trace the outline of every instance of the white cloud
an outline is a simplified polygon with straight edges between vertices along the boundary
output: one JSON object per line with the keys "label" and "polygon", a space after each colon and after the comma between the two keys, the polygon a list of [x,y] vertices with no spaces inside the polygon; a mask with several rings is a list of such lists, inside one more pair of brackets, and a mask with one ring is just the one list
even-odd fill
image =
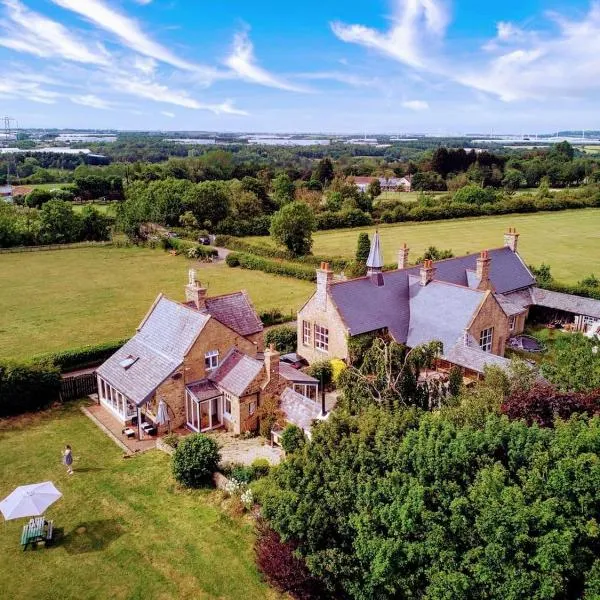
{"label": "white cloud", "polygon": [[[600,2],[593,2],[587,14],[577,19],[564,17],[555,13],[546,14],[554,28],[526,31],[511,22],[497,23],[497,35],[483,46],[491,55],[487,58],[474,51],[466,55],[464,46],[455,49],[448,47],[441,51],[449,15],[443,0],[398,0],[397,12],[387,33],[362,25],[347,25],[335,22],[331,26],[334,33],[341,40],[375,50],[409,67],[496,96],[505,101],[533,99],[541,101],[558,98],[576,98],[600,90]],[[459,59],[451,57],[456,54],[460,55]]]}
{"label": "white cloud", "polygon": [[225,59],[225,64],[243,80],[269,87],[290,91],[303,92],[309,91],[303,88],[292,84],[270,73],[258,65],[254,56],[253,46],[246,32],[235,34],[232,53]]}
{"label": "white cloud", "polygon": [[161,111],[161,114],[167,117],[171,118],[175,118],[175,113],[167,111]]}
{"label": "white cloud", "polygon": [[429,109],[429,105],[426,101],[418,100],[410,100],[402,102],[402,107],[415,111],[423,111]]}
{"label": "white cloud", "polygon": [[146,75],[153,74],[156,70],[158,65],[156,60],[150,57],[136,55],[133,61],[133,67]]}
{"label": "white cloud", "polygon": [[77,95],[69,96],[70,100],[74,103],[92,108],[105,110],[111,108],[111,104],[105,100],[102,99],[92,94],[88,94],[84,95]]}
{"label": "white cloud", "polygon": [[42,58],[59,57],[71,61],[99,65],[105,65],[109,64],[108,52],[99,43],[94,47],[90,47],[80,41],[74,33],[61,24],[56,22],[28,9],[18,0],[2,0],[2,4],[6,7],[8,20],[3,27],[6,36],[0,37],[0,45],[21,52],[29,53]]}
{"label": "white cloud", "polygon": [[356,87],[367,87],[375,85],[378,83],[378,79],[373,77],[369,78],[362,77],[353,73],[348,73],[341,71],[327,71],[323,72],[302,73],[295,76],[301,79],[314,80],[330,80]]}

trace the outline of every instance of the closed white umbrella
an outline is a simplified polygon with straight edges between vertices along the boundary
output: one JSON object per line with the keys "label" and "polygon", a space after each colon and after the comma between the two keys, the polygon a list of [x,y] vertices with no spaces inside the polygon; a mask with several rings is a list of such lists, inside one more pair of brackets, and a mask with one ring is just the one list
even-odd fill
{"label": "closed white umbrella", "polygon": [[168,408],[166,403],[162,399],[159,401],[156,419],[156,424],[160,426],[161,425],[166,425],[170,421],[168,413]]}
{"label": "closed white umbrella", "polygon": [[62,497],[62,493],[56,488],[52,482],[45,482],[41,483],[33,484],[18,487],[8,496],[0,502],[0,511],[4,515],[5,520],[42,515],[50,505]]}

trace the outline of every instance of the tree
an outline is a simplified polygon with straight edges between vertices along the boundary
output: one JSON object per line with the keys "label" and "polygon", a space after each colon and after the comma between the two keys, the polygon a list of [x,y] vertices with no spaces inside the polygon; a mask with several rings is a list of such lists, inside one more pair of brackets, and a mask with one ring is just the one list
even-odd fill
{"label": "tree", "polygon": [[172,466],[175,479],[187,487],[198,487],[208,482],[215,471],[221,458],[217,442],[212,438],[202,434],[192,434],[182,438],[178,444],[174,454]]}
{"label": "tree", "polygon": [[297,344],[297,332],[295,328],[287,326],[271,327],[265,334],[265,343],[268,347],[270,344],[274,344],[276,350],[282,354],[287,354],[295,351]]}
{"label": "tree", "polygon": [[187,211],[179,217],[179,224],[183,227],[187,229],[188,231],[192,231],[198,228],[198,221],[194,215],[191,211]]}
{"label": "tree", "polygon": [[302,256],[310,253],[312,245],[312,234],[316,229],[316,222],[313,211],[305,204],[298,202],[291,202],[281,208],[278,212],[273,215],[270,229],[270,233],[274,240],[288,248],[291,253],[296,256]]}
{"label": "tree", "polygon": [[303,430],[299,427],[293,424],[289,424],[284,430],[281,435],[281,446],[286,453],[287,454],[291,454],[302,449],[306,441],[306,438]]}
{"label": "tree", "polygon": [[102,241],[110,238],[110,230],[112,219],[106,215],[102,213],[92,206],[85,206],[80,216],[80,239],[88,241]]}
{"label": "tree", "polygon": [[186,191],[183,201],[184,206],[193,213],[199,223],[209,222],[212,227],[214,227],[229,214],[230,206],[230,202],[229,191],[226,183],[219,181],[206,181],[194,185]]}
{"label": "tree", "polygon": [[375,178],[367,187],[367,194],[373,199],[374,199],[381,195],[382,191],[380,182],[379,178]]}
{"label": "tree", "polygon": [[44,204],[54,198],[50,191],[42,188],[34,188],[30,193],[26,195],[25,199],[25,203],[28,207],[39,208]]}
{"label": "tree", "polygon": [[579,392],[600,388],[600,353],[596,342],[579,333],[574,334],[562,335],[556,341],[553,349],[548,358],[542,365],[542,372],[559,390]]}
{"label": "tree", "polygon": [[295,187],[293,182],[286,173],[281,173],[271,181],[271,185],[274,198],[278,205],[282,206],[294,200],[295,192]]}
{"label": "tree", "polygon": [[372,406],[358,417],[334,410],[329,419],[313,427],[312,440],[269,475],[261,510],[271,527],[286,541],[293,544],[314,577],[318,578],[335,598],[392,600],[398,598],[533,599],[580,598],[597,583],[597,482],[600,475],[600,419],[577,418],[557,423],[554,429],[544,429],[490,414],[481,429],[451,423],[438,414],[418,415],[415,410],[392,413]]}
{"label": "tree", "polygon": [[324,186],[328,185],[334,178],[334,169],[333,164],[330,158],[326,157],[319,161],[315,170],[313,174],[313,179],[318,181]]}
{"label": "tree", "polygon": [[50,200],[43,205],[40,211],[40,241],[45,244],[62,243],[76,242],[80,234],[81,222],[79,217],[74,212],[70,204],[59,200]]}
{"label": "tree", "polygon": [[514,169],[507,170],[503,179],[502,184],[504,188],[510,191],[515,191],[524,186],[526,183],[525,177],[521,171]]}
{"label": "tree", "polygon": [[414,174],[412,180],[412,189],[415,191],[442,191],[446,190],[446,184],[443,178],[437,173],[429,171],[416,173]]}
{"label": "tree", "polygon": [[474,204],[479,205],[486,203],[493,203],[496,199],[496,194],[492,188],[483,188],[477,185],[472,184],[464,187],[456,191],[452,199],[454,203]]}
{"label": "tree", "polygon": [[370,249],[371,243],[367,232],[361,232],[358,237],[356,253],[355,258],[358,263],[366,263],[370,253]]}

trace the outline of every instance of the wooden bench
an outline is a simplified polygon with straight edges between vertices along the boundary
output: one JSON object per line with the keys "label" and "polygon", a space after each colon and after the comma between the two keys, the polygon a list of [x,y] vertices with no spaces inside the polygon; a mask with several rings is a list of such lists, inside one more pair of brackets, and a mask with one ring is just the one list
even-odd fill
{"label": "wooden bench", "polygon": [[53,521],[46,522],[42,516],[31,520],[23,528],[21,539],[21,544],[23,547],[24,552],[29,545],[33,545],[43,540],[47,544],[52,541],[53,529]]}

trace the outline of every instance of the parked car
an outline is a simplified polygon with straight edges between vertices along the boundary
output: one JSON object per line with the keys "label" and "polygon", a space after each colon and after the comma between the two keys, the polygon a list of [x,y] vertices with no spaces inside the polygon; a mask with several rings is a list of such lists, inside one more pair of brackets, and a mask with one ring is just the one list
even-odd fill
{"label": "parked car", "polygon": [[210,237],[207,235],[202,235],[198,237],[198,242],[203,245],[210,245]]}

